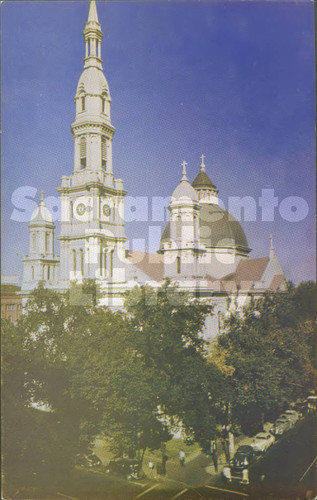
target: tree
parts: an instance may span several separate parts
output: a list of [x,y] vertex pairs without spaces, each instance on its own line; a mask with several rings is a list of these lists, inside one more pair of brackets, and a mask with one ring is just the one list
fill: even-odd
[[148,286],[133,289],[127,298],[126,305],[130,320],[131,332],[135,347],[144,364],[145,369],[151,371],[156,382],[157,405],[160,411],[160,418],[164,420],[172,431],[180,425],[189,440],[195,440],[202,443],[213,438],[216,432],[217,401],[224,390],[225,378],[213,364],[208,362],[206,346],[202,336],[206,315],[212,313],[212,305],[180,291],[177,287],[166,281],[160,289],[154,289]]
[[227,366],[233,368],[232,373],[227,374],[235,395],[232,405],[232,417],[242,424],[244,430],[251,433],[260,429],[265,418],[274,416],[298,397],[303,396],[311,389],[314,369],[312,347],[316,307],[316,285],[312,283],[304,283],[296,287],[289,285],[287,292],[277,292],[268,294],[262,299],[252,300],[241,315],[236,312],[231,313],[226,322],[224,332],[219,336],[217,350],[223,352]]
[[[93,282],[82,285],[73,284],[67,294],[62,295],[39,286],[34,292],[18,325],[12,328],[13,335],[8,335],[8,374],[14,372],[14,365],[19,362],[10,358],[11,349],[21,361],[21,370],[15,374],[22,396],[21,407],[28,411],[32,402],[45,403],[52,411],[47,418],[36,416],[40,423],[30,419],[30,434],[34,436],[33,428],[40,425],[44,436],[47,431],[51,441],[46,443],[46,463],[59,464],[65,470],[72,465],[75,454],[87,450],[98,434],[105,436],[116,455],[138,456],[141,463],[146,448],[158,448],[172,437],[172,430],[181,424],[188,439],[197,440],[202,444],[214,437],[220,400],[226,389],[225,377],[207,358],[206,346],[201,336],[206,315],[211,312],[212,306],[183,293],[167,282],[159,290],[147,287],[135,288],[127,298],[125,313],[96,305],[97,290]],[[42,440],[35,439],[27,446],[34,451],[34,445],[43,457]]]

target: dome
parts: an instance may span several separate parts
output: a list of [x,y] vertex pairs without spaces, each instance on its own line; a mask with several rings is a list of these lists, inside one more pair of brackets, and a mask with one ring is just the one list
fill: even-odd
[[100,95],[106,92],[109,96],[109,87],[106,79],[101,69],[94,66],[89,66],[84,70],[79,79],[78,85],[77,87],[76,96],[78,96],[82,90],[87,94]]
[[[200,237],[200,242],[208,248],[212,248],[216,247],[223,248],[238,248],[246,253],[250,251],[245,234],[241,226],[237,220],[225,210],[215,204],[202,204],[199,213]],[[170,224],[169,222],[163,233],[161,240],[161,244],[170,239]]]
[[181,181],[178,185],[174,191],[172,195],[172,201],[180,201],[183,199],[184,201],[189,200],[196,202],[198,201],[198,197],[197,193],[193,187],[191,186],[187,180],[181,180]]
[[216,189],[216,187],[209,178],[205,171],[201,170],[196,177],[192,183],[192,185],[195,189],[204,188],[209,188]]
[[43,193],[41,193],[41,199],[39,204],[33,212],[30,221],[30,226],[43,225],[47,224],[54,225],[52,216],[50,212],[45,205],[43,199]]

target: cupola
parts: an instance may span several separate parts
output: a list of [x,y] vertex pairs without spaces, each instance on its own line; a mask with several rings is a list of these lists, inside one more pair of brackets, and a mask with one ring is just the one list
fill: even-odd
[[198,197],[200,203],[211,203],[218,204],[218,191],[216,187],[212,182],[206,173],[204,161],[206,157],[203,153],[201,156],[201,161],[200,170],[198,174],[192,183],[193,188],[197,191]]

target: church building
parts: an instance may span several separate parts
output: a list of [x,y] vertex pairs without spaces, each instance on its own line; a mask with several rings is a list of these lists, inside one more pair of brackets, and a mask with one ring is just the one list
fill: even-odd
[[158,288],[166,278],[178,284],[181,290],[189,291],[204,298],[210,298],[214,308],[213,314],[206,320],[205,337],[209,339],[217,335],[221,321],[228,307],[228,298],[232,298],[237,307],[241,308],[249,301],[251,296],[259,297],[271,290],[285,289],[285,277],[274,251],[272,237],[270,241],[269,255],[262,258],[249,258],[250,249],[244,232],[239,222],[218,204],[218,190],[206,173],[205,156],[201,155],[201,165],[196,177],[191,184],[187,178],[186,161],[182,163],[183,173],[179,183],[171,194],[171,200],[168,207],[170,219],[162,235],[160,245],[156,253],[126,251],[127,239],[125,235],[124,206],[125,191],[122,179],[116,178],[112,163],[112,145],[115,129],[111,121],[111,99],[109,86],[103,72],[101,54],[102,31],[99,23],[95,1],[90,1],[88,17],[83,33],[85,52],[83,71],[79,79],[75,96],[75,119],[71,127],[74,145],[74,158],[73,173],[62,177],[61,184],[57,189],[61,200],[61,227],[59,236],[60,256],[54,254],[55,227],[52,216],[45,205],[43,192],[29,223],[29,254],[23,258],[23,280],[21,292],[24,304],[32,291],[41,281],[48,288],[64,293],[73,280],[80,284],[85,279],[95,279],[100,289],[100,303],[115,308],[123,307],[125,293],[136,285],[148,284]]

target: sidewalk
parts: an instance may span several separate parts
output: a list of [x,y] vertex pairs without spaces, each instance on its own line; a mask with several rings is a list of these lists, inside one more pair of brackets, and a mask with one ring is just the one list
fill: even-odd
[[[213,478],[221,474],[222,470],[228,463],[220,441],[218,443],[218,469],[216,472],[212,458],[213,457],[202,452],[196,452],[186,458],[184,467],[181,467],[178,460],[171,460],[167,462],[166,467],[167,472],[166,476],[158,476],[154,478],[161,482],[168,482],[174,480],[192,486],[206,484]],[[253,437],[242,435],[235,438],[234,443],[234,447],[235,453],[240,445],[251,445],[253,441]],[[264,426],[264,431],[267,432],[272,428],[272,423],[266,423]]]

